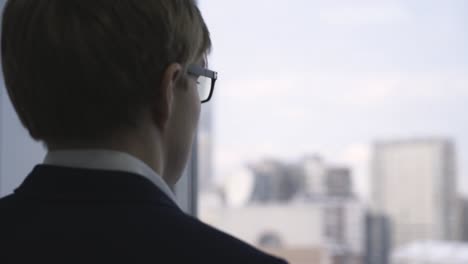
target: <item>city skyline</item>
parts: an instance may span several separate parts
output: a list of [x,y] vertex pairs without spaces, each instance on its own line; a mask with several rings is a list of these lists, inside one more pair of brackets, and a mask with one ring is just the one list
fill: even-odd
[[468,100],[468,34],[466,30],[468,3],[460,0],[442,1],[403,0],[381,1],[302,1],[247,1],[225,2],[206,0],[200,2],[202,10],[211,29],[214,45],[210,67],[218,71],[220,77],[214,100],[214,153],[217,175],[226,176],[247,162],[271,156],[293,161],[305,153],[320,153],[328,160],[352,167],[356,175],[356,190],[362,197],[369,198],[369,161],[373,142],[383,140],[417,138],[450,138],[456,143],[459,156],[460,191],[468,195],[468,126],[463,114]]

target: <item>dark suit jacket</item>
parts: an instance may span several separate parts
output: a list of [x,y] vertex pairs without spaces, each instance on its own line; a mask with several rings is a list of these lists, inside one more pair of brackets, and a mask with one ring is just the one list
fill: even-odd
[[17,263],[58,263],[62,264],[73,263],[136,263],[211,263],[215,264],[228,263],[238,264],[247,263],[286,263],[281,260],[260,252],[252,247],[185,214],[163,193],[147,179],[134,174],[122,172],[79,169],[40,165],[35,168],[18,189],[11,195],[0,200],[0,264]]

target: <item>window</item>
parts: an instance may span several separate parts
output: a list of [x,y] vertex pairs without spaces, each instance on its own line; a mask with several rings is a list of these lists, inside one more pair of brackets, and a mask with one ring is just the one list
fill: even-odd
[[468,110],[468,38],[467,23],[468,7],[466,1],[405,1],[401,0],[373,1],[322,0],[218,1],[204,0],[199,2],[212,34],[214,49],[209,66],[219,72],[217,88],[210,106],[204,105],[198,145],[199,201],[198,215],[202,220],[269,252],[287,258],[292,264],[309,263],[402,263],[413,254],[410,248],[419,247],[428,241],[438,241],[444,249],[464,240],[468,223],[466,216],[468,128],[465,114]]

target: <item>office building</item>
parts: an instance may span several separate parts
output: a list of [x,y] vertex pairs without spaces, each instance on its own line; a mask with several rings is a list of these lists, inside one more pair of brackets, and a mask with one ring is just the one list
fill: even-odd
[[390,220],[386,216],[374,214],[370,212],[368,212],[365,217],[365,247],[366,249],[365,264],[389,264],[390,256],[391,244],[391,227]]
[[299,193],[300,193],[303,186],[302,181],[303,177],[300,171],[294,166],[288,165],[279,161],[273,160],[264,160],[251,165],[249,169],[253,172],[255,180],[254,189],[252,193],[252,202],[263,203],[286,202],[291,200]]
[[460,203],[460,207],[461,213],[460,212],[461,231],[461,236],[460,240],[461,240],[464,242],[468,242],[468,198],[463,197],[459,199]]
[[351,171],[349,168],[339,167],[332,167],[327,169],[325,179],[325,186],[326,192],[328,196],[341,197],[352,197],[352,186]]
[[304,184],[306,194],[310,196],[322,196],[326,195],[326,187],[325,183],[326,171],[326,167],[325,163],[321,157],[316,155],[307,156],[301,160],[301,167],[302,165],[305,181],[305,186]]
[[409,140],[389,142],[380,142],[375,145],[372,166],[373,170],[372,177],[372,200],[375,213],[388,216],[392,224],[392,245],[397,248],[415,241],[426,240],[450,240],[457,239],[460,233],[457,200],[455,158],[455,147],[451,141],[442,139],[429,139],[427,140]]
[[315,259],[311,253],[318,249],[328,258],[330,262],[317,262],[332,264],[362,264],[364,257],[364,222],[365,214],[364,207],[359,201],[351,199],[325,199],[323,200],[299,201],[282,204],[253,204],[236,208],[223,207],[213,208],[205,208],[201,214],[204,221],[253,245],[279,254],[292,260],[302,255],[307,261],[290,263],[314,263]]

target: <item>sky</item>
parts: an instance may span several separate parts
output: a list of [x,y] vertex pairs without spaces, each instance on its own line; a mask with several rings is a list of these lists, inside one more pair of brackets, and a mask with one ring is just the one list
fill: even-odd
[[[364,198],[368,198],[370,179],[369,160],[372,156],[372,143],[379,140],[437,137],[453,139],[457,146],[459,182],[459,190],[468,195],[468,103],[468,1],[462,0],[352,0],[239,0],[233,1],[199,0],[203,14],[212,34],[214,48],[209,65],[220,74],[212,104],[214,117],[214,153],[216,176],[220,179],[245,173],[244,165],[270,157],[293,162],[308,154],[320,154],[329,164],[350,166],[353,170],[356,192]],[[2,125],[12,127],[1,133],[0,174],[26,175],[33,165],[42,159],[44,149],[30,140],[14,114],[3,89],[0,89]],[[0,193],[6,193],[18,185],[21,179],[0,181]],[[31,150],[25,158],[21,149]]]
[[215,170],[218,177],[223,178],[233,175],[247,163],[269,157],[292,162],[308,154],[321,154],[329,164],[350,166],[354,170],[355,191],[364,198],[368,198],[370,181],[369,160],[372,155],[372,142],[383,140],[422,138],[448,138],[456,143],[458,160],[459,190],[468,195],[468,68],[468,2],[461,0],[392,0],[384,1],[316,0],[238,0],[234,1],[200,0],[201,8],[212,35],[214,48],[210,60],[210,67],[220,73],[214,99]]

